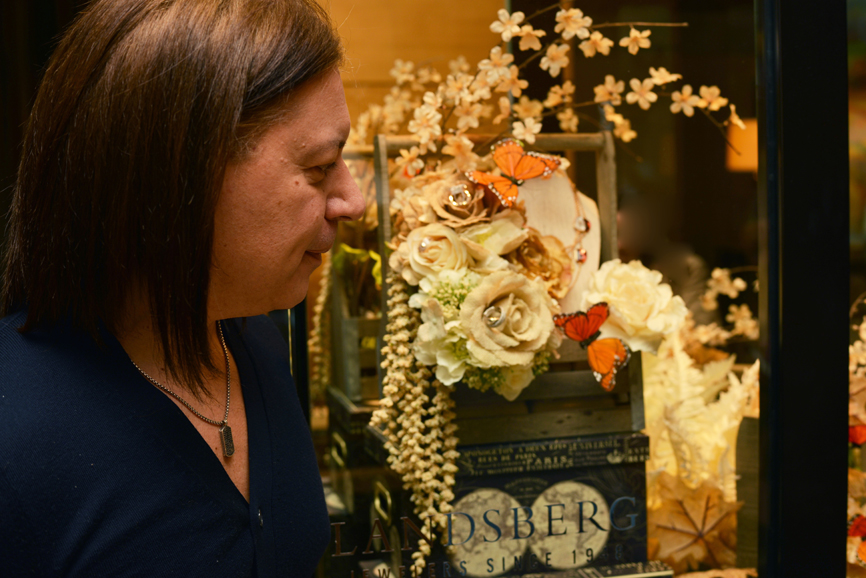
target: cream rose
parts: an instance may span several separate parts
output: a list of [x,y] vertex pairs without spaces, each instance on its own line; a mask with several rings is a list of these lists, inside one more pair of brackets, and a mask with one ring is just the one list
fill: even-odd
[[620,338],[634,351],[647,351],[655,354],[663,338],[681,327],[685,320],[688,311],[682,298],[674,295],[669,285],[662,282],[662,273],[647,268],[638,261],[625,264],[616,259],[604,263],[591,279],[590,285],[583,297],[583,310],[598,302],[607,302],[610,307],[610,316],[601,329],[603,336]]
[[505,372],[503,385],[498,388],[497,392],[509,401],[514,401],[527,386],[531,383],[534,378],[533,370],[531,366],[519,366],[504,370]]
[[483,274],[487,274],[497,271],[511,268],[508,262],[501,256],[514,250],[522,244],[528,236],[529,232],[523,228],[525,221],[524,217],[517,211],[508,210],[495,215],[491,222],[475,225],[464,230],[460,235],[465,244],[470,255],[475,262],[473,269]]
[[488,211],[484,204],[484,190],[480,187],[476,187],[453,178],[449,178],[430,185],[425,190],[425,197],[438,218],[443,224],[458,229],[489,220]]
[[453,229],[440,224],[433,224],[418,228],[409,233],[404,242],[400,244],[389,260],[390,266],[402,276],[410,285],[417,286],[422,278],[447,270],[459,270],[471,266],[473,262],[464,244]]
[[535,353],[545,347],[554,328],[553,318],[554,306],[541,280],[531,280],[518,273],[510,271],[496,271],[485,278],[466,297],[460,309],[460,320],[467,337],[467,350],[480,367],[507,366],[528,366],[532,363]]

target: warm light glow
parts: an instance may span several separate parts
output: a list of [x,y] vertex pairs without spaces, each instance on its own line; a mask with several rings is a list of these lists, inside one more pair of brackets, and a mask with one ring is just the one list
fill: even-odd
[[744,130],[732,124],[728,124],[727,139],[740,154],[736,152],[729,146],[727,147],[726,166],[727,170],[733,172],[758,172],[758,128],[756,119],[742,119],[746,126]]

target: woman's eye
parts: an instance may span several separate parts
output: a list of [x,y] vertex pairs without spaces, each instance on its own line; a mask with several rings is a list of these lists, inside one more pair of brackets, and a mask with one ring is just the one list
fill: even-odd
[[336,167],[336,161],[334,162],[326,165],[322,165],[318,167],[317,168],[323,176],[323,177],[328,175],[331,170],[335,167]]

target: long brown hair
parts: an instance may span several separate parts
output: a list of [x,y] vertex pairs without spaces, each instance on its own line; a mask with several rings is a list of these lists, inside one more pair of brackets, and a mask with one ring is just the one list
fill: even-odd
[[0,305],[0,317],[26,306],[27,319],[19,331],[25,332],[68,319],[98,340],[100,320],[109,331],[116,331],[124,302],[136,282],[146,289],[169,372],[199,394],[203,367],[213,369],[207,341],[207,304],[214,212],[226,164],[277,119],[281,106],[296,87],[342,62],[342,45],[328,16],[314,0],[95,0],[83,11],[62,38],[45,73],[26,130],[22,158],[13,197]]

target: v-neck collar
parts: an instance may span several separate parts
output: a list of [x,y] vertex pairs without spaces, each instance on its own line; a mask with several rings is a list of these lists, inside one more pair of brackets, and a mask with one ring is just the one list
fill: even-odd
[[[226,340],[234,356],[241,383],[247,421],[250,477],[250,502],[248,503],[208,444],[180,408],[162,391],[146,380],[134,367],[125,351],[117,340],[109,334],[106,340],[110,348],[116,350],[120,360],[125,361],[129,382],[135,384],[139,404],[131,413],[145,422],[144,426],[164,443],[193,476],[197,478],[224,507],[235,515],[242,515],[252,523],[258,508],[260,485],[256,481],[269,476],[254,472],[263,467],[267,469],[268,459],[259,449],[267,445],[267,424],[262,422],[264,417],[263,402],[258,380],[247,350],[239,334],[239,320],[227,320],[224,324]],[[272,491],[269,486],[265,493]]]

